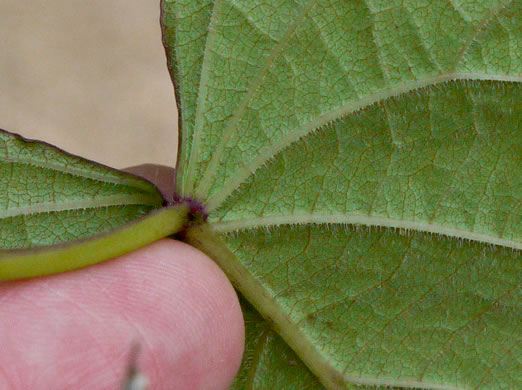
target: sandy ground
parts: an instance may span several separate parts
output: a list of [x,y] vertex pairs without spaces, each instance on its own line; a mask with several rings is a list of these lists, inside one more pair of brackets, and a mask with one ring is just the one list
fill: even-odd
[[177,115],[172,85],[166,67],[159,24],[159,0],[33,0],[29,1],[11,0],[0,0],[0,128],[19,133],[27,137],[45,140],[61,147],[66,150],[119,168],[146,162],[160,163],[173,166],[175,162],[177,143]]

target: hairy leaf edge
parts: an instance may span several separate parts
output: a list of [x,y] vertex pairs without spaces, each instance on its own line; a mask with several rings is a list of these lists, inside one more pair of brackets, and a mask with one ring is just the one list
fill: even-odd
[[34,205],[9,209],[4,211],[0,211],[0,218],[7,218],[25,215],[29,215],[41,213],[59,212],[73,210],[82,210],[117,206],[136,205],[143,205],[158,206],[157,199],[155,196],[148,196],[139,193],[135,195],[117,195],[98,198],[95,200],[88,200],[54,203],[38,203]]

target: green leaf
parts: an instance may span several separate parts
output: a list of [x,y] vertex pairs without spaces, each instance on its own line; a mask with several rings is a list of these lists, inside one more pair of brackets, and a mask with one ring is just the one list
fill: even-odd
[[[327,388],[350,388],[353,384],[446,389],[513,389],[522,386],[521,365],[520,255],[522,232],[522,141],[520,133],[521,1],[333,1],[329,0],[197,1],[162,1],[164,40],[181,112],[181,144],[177,182],[179,194],[202,200],[210,214],[208,225],[189,230],[187,240],[213,257],[254,307]],[[272,347],[260,347],[257,359],[269,358],[261,371],[242,384],[247,388],[271,388],[277,370],[291,373],[284,361],[271,354]],[[249,345],[260,345],[251,331]]]
[[160,193],[151,183],[132,175],[122,172],[73,156],[45,143],[26,140],[22,137],[0,130],[0,224],[0,279],[12,279],[37,276],[78,268],[120,255],[180,230],[184,225],[188,209],[180,205],[149,214],[154,210],[162,207],[163,199]]

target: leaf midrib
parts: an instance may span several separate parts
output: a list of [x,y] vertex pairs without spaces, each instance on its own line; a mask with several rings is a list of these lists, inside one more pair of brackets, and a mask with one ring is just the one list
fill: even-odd
[[205,171],[196,191],[196,197],[202,198],[205,197],[212,182],[215,178],[215,175],[219,165],[220,160],[229,141],[236,133],[236,128],[243,116],[252,97],[257,91],[265,77],[268,71],[282,51],[289,43],[291,38],[304,19],[318,0],[310,0],[301,10],[294,22],[290,24],[282,37],[272,50],[270,54],[265,60],[260,70],[248,85],[246,94],[241,100],[240,104],[234,111],[232,118],[227,124],[223,132],[223,136],[220,140],[206,170]]
[[125,195],[116,194],[111,196],[99,197],[95,199],[80,200],[61,202],[44,202],[22,207],[9,208],[5,210],[0,210],[0,219],[32,214],[58,212],[74,210],[82,210],[96,208],[101,208],[115,206],[142,205],[147,206],[158,206],[157,202],[157,198],[152,195],[145,194]]
[[206,202],[209,212],[219,208],[230,195],[239,188],[242,183],[276,155],[309,134],[322,128],[329,123],[340,119],[352,113],[386,100],[395,97],[434,85],[455,81],[476,80],[508,82],[522,82],[522,76],[515,76],[468,73],[445,73],[423,79],[412,81],[398,85],[394,88],[382,90],[377,93],[370,95],[356,101],[352,101],[326,113],[294,130],[290,131],[274,145],[267,146],[260,151],[255,158],[243,164],[241,168],[230,174],[231,178],[223,184],[222,190],[209,197]]
[[213,230],[220,233],[224,233],[283,225],[312,224],[350,224],[361,225],[369,227],[380,227],[393,228],[406,231],[416,231],[454,238],[481,242],[511,248],[517,250],[522,250],[522,242],[482,233],[473,232],[427,222],[402,220],[381,217],[362,215],[330,214],[301,214],[299,215],[291,215],[258,217],[235,220],[231,220],[223,222],[211,222],[210,224]]
[[215,26],[217,15],[216,10],[223,0],[215,0],[212,7],[212,11],[208,28],[208,34],[206,39],[200,76],[200,82],[197,96],[196,111],[194,123],[194,129],[191,146],[187,161],[187,165],[184,169],[185,173],[180,184],[182,188],[177,189],[179,193],[185,196],[191,196],[193,190],[191,181],[196,167],[197,155],[199,152],[199,146],[203,129],[201,123],[203,115],[204,92],[207,88],[209,73],[208,69],[209,65],[210,51],[213,43],[216,38],[216,31]]

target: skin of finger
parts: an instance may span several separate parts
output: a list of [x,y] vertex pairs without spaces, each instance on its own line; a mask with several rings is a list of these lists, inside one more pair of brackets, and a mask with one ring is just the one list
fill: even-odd
[[244,345],[244,324],[237,296],[225,275],[207,256],[184,243],[165,239],[120,258],[81,270],[37,279],[0,284],[0,388],[13,390],[34,388],[43,389],[119,389],[125,375],[133,346],[138,345],[137,369],[149,379],[150,389],[227,389],[239,367]]

